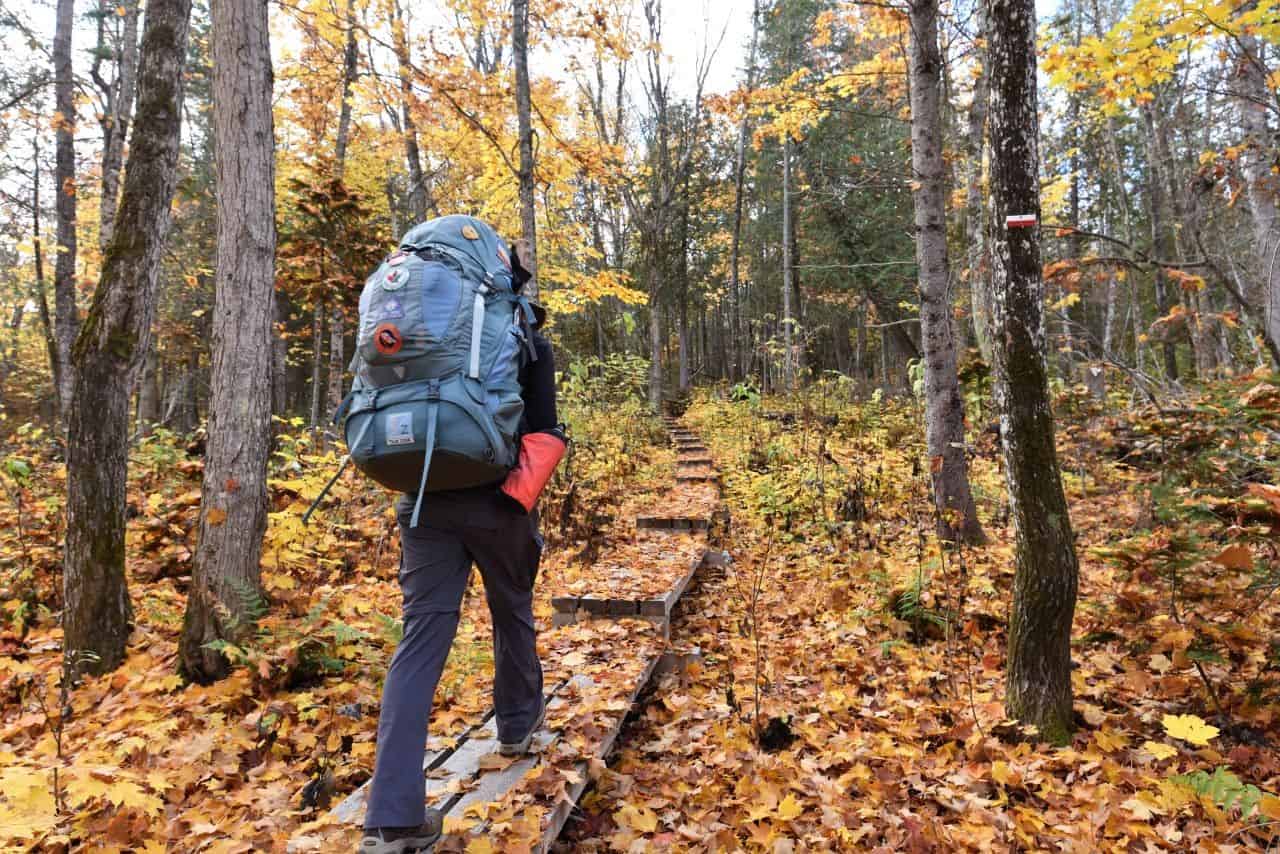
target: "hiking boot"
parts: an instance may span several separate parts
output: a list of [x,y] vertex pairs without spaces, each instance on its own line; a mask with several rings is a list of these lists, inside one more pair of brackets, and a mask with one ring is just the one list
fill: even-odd
[[508,757],[527,755],[532,744],[533,737],[541,727],[545,719],[546,705],[544,699],[537,718],[527,735],[518,741],[510,742],[500,742],[498,748],[498,754]]
[[438,810],[427,808],[425,823],[418,828],[366,828],[363,837],[357,850],[357,854],[411,854],[430,851],[442,835],[443,813]]

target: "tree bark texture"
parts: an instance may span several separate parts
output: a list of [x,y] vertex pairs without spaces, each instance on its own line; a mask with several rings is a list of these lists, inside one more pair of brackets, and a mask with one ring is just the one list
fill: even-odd
[[[730,277],[729,296],[732,306],[730,325],[732,349],[730,379],[737,379],[745,375],[742,371],[743,362],[742,341],[745,336],[745,331],[742,326],[742,298],[740,282],[741,250],[747,146],[750,133],[750,112],[744,109],[736,144],[734,174],[734,211],[731,242]],[[761,21],[760,0],[753,0],[752,36],[747,71],[746,89],[749,93],[755,88],[756,62]]]
[[990,139],[995,385],[1015,542],[1016,567],[1009,630],[1006,708],[1010,716],[1037,727],[1046,740],[1064,744],[1072,728],[1070,636],[1077,591],[1077,562],[1070,519],[1061,484],[1047,382],[1041,261],[1037,229],[1006,227],[1007,215],[1039,214],[1039,176],[1035,38],[1036,21],[1034,0],[988,0],[991,74]]
[[138,123],[133,137],[116,231],[105,256],[100,282],[73,350],[74,401],[68,417],[67,529],[64,556],[64,646],[69,660],[80,662],[76,669],[102,672],[113,669],[123,660],[132,615],[125,576],[126,485],[130,427],[129,412],[134,376],[148,349],[160,263],[171,220],[170,207],[176,185],[185,62],[191,0],[149,0],[145,19],[138,92]]
[[1262,45],[1254,35],[1242,35],[1237,39],[1240,54],[1233,88],[1240,113],[1240,125],[1245,137],[1245,147],[1240,160],[1254,232],[1254,269],[1247,295],[1259,318],[1273,358],[1280,365],[1280,231],[1280,177],[1272,168],[1275,150],[1270,136],[1267,105],[1275,103],[1267,83],[1267,71],[1262,60]]
[[942,58],[938,43],[938,0],[913,0],[910,9],[910,82],[913,191],[921,313],[927,450],[938,517],[938,535],[944,539],[980,543],[985,541],[970,488],[964,441],[964,404],[959,385],[952,309],[946,227],[947,169],[942,149],[941,82]]
[[531,117],[531,100],[528,63],[528,32],[529,0],[513,0],[513,20],[512,40],[515,74],[519,156],[518,177],[522,237],[521,264],[534,276],[524,287],[524,292],[535,301],[538,296],[535,191],[535,171]]
[[968,163],[966,173],[966,236],[968,243],[968,281],[970,288],[974,336],[983,359],[989,364],[992,358],[991,345],[990,265],[982,195],[982,179],[989,94],[989,80],[986,42],[988,30],[984,3],[978,3],[976,37],[980,42],[975,51],[975,61],[978,65],[978,73],[973,85],[973,99],[969,110],[966,139]]
[[784,350],[784,383],[787,391],[794,389],[795,370],[794,362],[793,325],[793,312],[792,305],[794,268],[792,254],[792,230],[791,151],[792,145],[789,131],[783,140],[782,187],[783,194],[782,209],[782,244],[783,254],[782,315]]
[[272,94],[273,84],[266,1],[262,0],[215,0],[212,10],[212,51],[218,223],[209,425],[197,548],[179,656],[181,669],[190,678],[203,682],[225,676],[229,662],[208,644],[221,640],[233,642],[252,627],[247,613],[259,595],[259,559],[267,515],[266,473],[270,439],[273,296],[275,244]]
[[58,405],[61,373],[63,369],[57,344],[56,322],[50,312],[47,297],[41,219],[40,185],[41,181],[39,135],[33,135],[32,225],[32,238],[37,305],[42,326],[54,389],[55,407],[61,412]]
[[426,220],[428,213],[428,201],[415,122],[411,110],[411,104],[414,98],[412,88],[413,71],[406,22],[399,0],[393,0],[394,19],[393,24],[393,35],[398,64],[399,83],[401,92],[402,134],[409,179],[409,201],[414,225]]
[[358,55],[356,37],[355,0],[347,0],[345,18],[344,69],[338,126],[335,145],[335,177],[341,181],[345,173],[345,164],[350,134],[352,109],[351,100],[352,89],[358,75]]
[[53,49],[55,101],[55,178],[56,248],[54,274],[55,328],[61,369],[58,385],[59,410],[65,426],[74,387],[70,366],[71,352],[79,325],[75,280],[77,249],[77,217],[74,137],[77,123],[74,100],[75,86],[71,54],[74,23],[74,0],[57,0]]
[[[118,199],[120,171],[123,163],[125,142],[132,117],[137,81],[139,0],[130,0],[122,5],[125,10],[117,72],[109,93],[107,108],[103,118],[102,190],[100,199],[99,228],[100,244],[105,254],[113,235]],[[114,3],[103,12],[114,15]]]

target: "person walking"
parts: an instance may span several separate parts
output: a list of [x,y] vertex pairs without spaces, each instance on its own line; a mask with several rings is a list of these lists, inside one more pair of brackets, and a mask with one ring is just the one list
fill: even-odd
[[[442,812],[426,808],[423,763],[431,703],[458,625],[461,604],[473,564],[479,567],[492,620],[495,670],[493,695],[500,754],[511,757],[527,753],[544,717],[543,674],[537,653],[532,599],[543,543],[537,526],[536,499],[565,451],[565,434],[557,416],[554,357],[551,346],[539,330],[546,316],[534,305],[535,322],[530,325],[532,355],[518,371],[522,403],[519,461],[502,483],[401,496],[397,508],[402,550],[399,578],[403,599],[404,633],[387,672],[378,727],[376,758],[359,854],[403,854],[430,850],[442,834]],[[531,277],[520,261],[520,242],[515,243],[510,260],[513,285],[517,293]]]

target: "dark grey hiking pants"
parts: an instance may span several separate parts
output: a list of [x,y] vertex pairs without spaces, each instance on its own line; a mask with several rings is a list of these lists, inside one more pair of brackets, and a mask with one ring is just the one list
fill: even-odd
[[499,740],[516,741],[528,734],[541,708],[542,673],[536,650],[531,598],[542,548],[535,520],[497,492],[496,486],[425,495],[418,527],[410,528],[412,503],[402,499],[397,506],[402,545],[400,580],[403,595],[404,633],[387,671],[377,737],[376,761],[365,823],[366,827],[405,827],[421,825],[425,817],[425,781],[422,769],[431,703],[458,625],[460,607],[473,563],[479,566],[492,619],[495,664],[494,705]]

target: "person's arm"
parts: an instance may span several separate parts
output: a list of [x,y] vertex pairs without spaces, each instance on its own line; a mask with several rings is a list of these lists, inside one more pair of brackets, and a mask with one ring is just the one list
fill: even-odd
[[525,432],[532,433],[555,428],[559,423],[556,398],[554,353],[549,341],[535,330],[532,341],[538,359],[527,364],[521,376],[522,396],[524,403]]
[[557,420],[554,356],[549,342],[535,331],[533,342],[538,359],[527,364],[521,372],[522,397],[525,404],[519,460],[502,485],[501,491],[527,511],[531,511],[546,484],[567,449],[564,430]]

